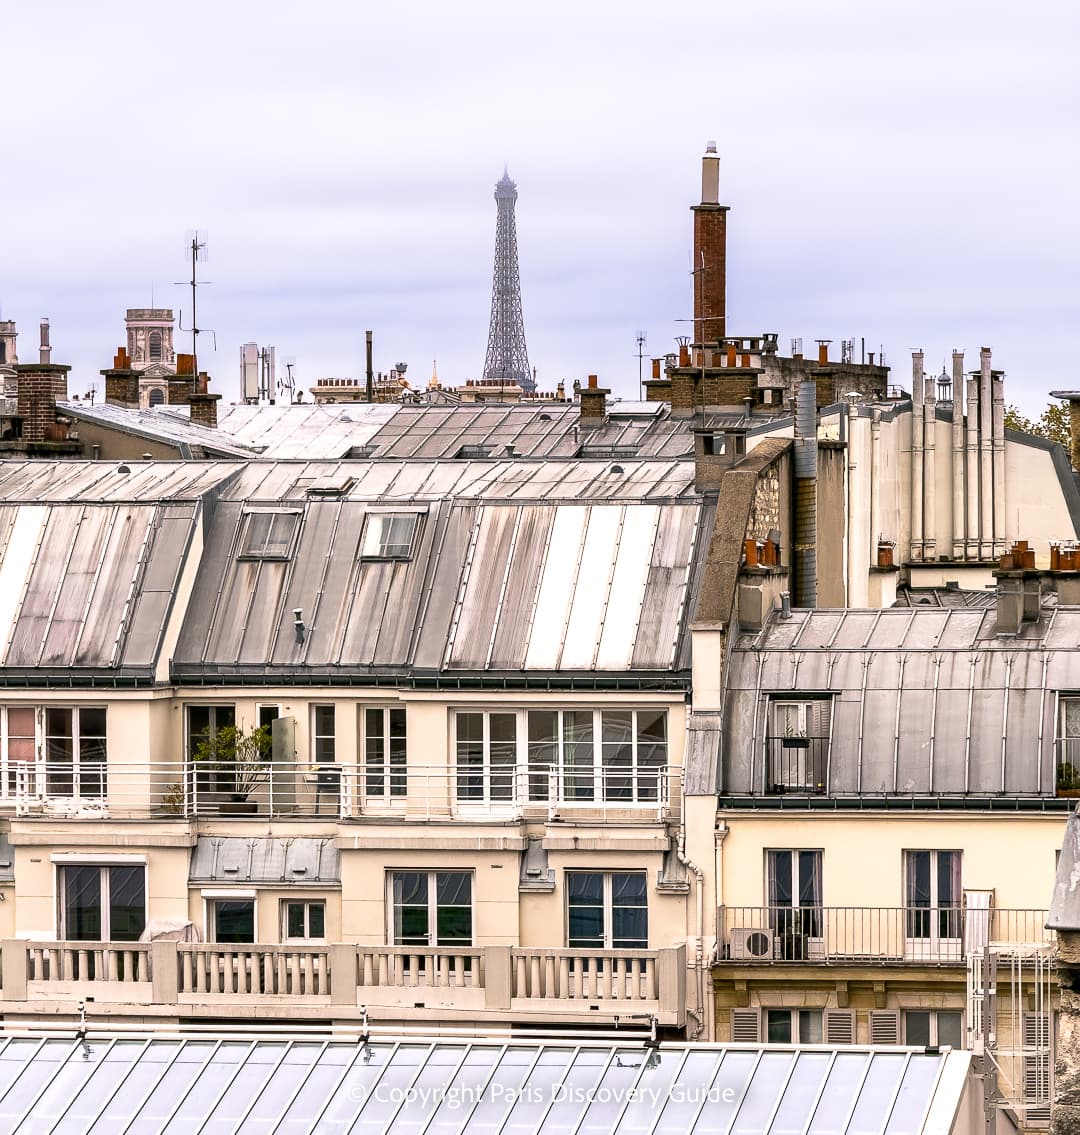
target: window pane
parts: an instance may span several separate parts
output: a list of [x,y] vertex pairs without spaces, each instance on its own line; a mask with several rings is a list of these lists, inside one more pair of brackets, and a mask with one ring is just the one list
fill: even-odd
[[304,921],[305,905],[301,903],[288,903],[287,908],[287,920],[286,933],[288,938],[300,938],[305,936],[305,928]]
[[450,907],[440,906],[437,911],[437,945],[460,946],[470,945],[472,940],[471,909],[467,907]]
[[564,797],[573,800],[592,800],[595,796],[593,717],[592,711],[563,711],[563,742],[565,774],[563,788]]
[[428,894],[428,876],[426,872],[395,872],[393,876],[393,898],[395,904],[411,904],[420,903],[426,906]]
[[909,1045],[926,1046],[930,1044],[930,1013],[926,1011],[909,1011],[904,1014],[905,1022],[905,1043]]
[[101,868],[97,866],[67,866],[62,868],[64,887],[64,936],[69,940],[92,941],[101,941]]
[[647,910],[642,908],[615,907],[612,912],[612,948],[643,949],[648,947]]
[[31,761],[35,760],[35,710],[31,707],[10,707],[7,712],[8,738],[8,752],[9,760]]
[[949,1046],[959,1050],[963,1047],[962,1036],[962,1014],[957,1011],[937,1011],[937,1043],[942,1046]]
[[823,1041],[822,1015],[819,1011],[807,1010],[800,1010],[798,1014],[799,1044],[819,1044]]
[[644,872],[634,872],[630,873],[612,873],[612,901],[615,906],[624,905],[644,905],[647,897],[646,876]]
[[315,731],[318,736],[332,736],[335,731],[335,705],[317,705],[315,709]]
[[572,948],[604,948],[603,908],[599,906],[576,905],[569,908],[568,915],[568,945]]
[[311,903],[307,905],[308,915],[308,933],[311,938],[325,938],[325,903]]
[[471,901],[471,872],[439,872],[436,876],[436,886],[437,904],[442,905],[469,905]]
[[766,1010],[766,1039],[768,1043],[777,1043],[782,1044],[791,1043],[792,1038],[791,1025],[791,1010]]
[[603,874],[596,872],[571,872],[566,875],[569,900],[571,904],[580,903],[593,903],[603,905]]
[[108,876],[110,893],[108,937],[114,941],[138,941],[145,927],[145,867],[139,866],[115,866],[108,868]]
[[215,904],[215,941],[222,943],[254,943],[254,901],[242,901],[217,900]]

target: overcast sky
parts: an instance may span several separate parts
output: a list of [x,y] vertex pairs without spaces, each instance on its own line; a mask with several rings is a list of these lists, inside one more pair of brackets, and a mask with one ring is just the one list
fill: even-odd
[[217,333],[200,337],[200,363],[228,401],[239,396],[239,345],[251,339],[294,358],[301,386],[326,375],[363,377],[364,329],[374,330],[376,368],[406,360],[411,378],[427,381],[435,359],[444,384],[480,376],[486,346],[495,222],[494,185],[506,164],[518,186],[517,223],[527,346],[542,389],[592,372],[624,398],[637,391],[636,332],[644,330],[650,355],[668,352],[690,313],[691,205],[700,198],[700,156],[711,138],[721,153],[721,200],[729,205],[728,331],[778,331],[786,353],[792,338],[865,338],[868,350],[883,346],[897,382],[910,385],[910,349],[922,346],[933,369],[959,346],[973,367],[984,343],[1007,374],[1006,399],[1037,412],[1050,388],[1079,387],[1080,226],[1077,215],[1080,7],[1074,0],[909,0],[894,5],[862,0],[580,0],[378,3],[337,0],[189,0],[184,5],[41,0],[5,5],[2,133],[0,303],[20,327],[20,359],[35,362],[39,316],[51,317],[54,359],[72,364],[72,393],[96,380],[123,339],[124,309],[154,303],[190,313],[183,238],[196,225],[210,234],[199,323]]

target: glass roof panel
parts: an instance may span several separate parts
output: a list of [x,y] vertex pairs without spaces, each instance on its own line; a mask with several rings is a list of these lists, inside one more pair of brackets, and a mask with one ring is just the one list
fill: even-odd
[[368,1132],[374,1130],[389,1130],[395,1117],[408,1101],[410,1086],[432,1051],[432,1045],[401,1044],[395,1051],[391,1061],[381,1054],[373,1055],[372,1064],[383,1061],[383,1072],[366,1092],[361,1093],[359,1119],[349,1129],[356,1132]]
[[925,1055],[915,1054],[910,1061],[902,1081],[900,1090],[885,1135],[914,1135],[921,1130],[932,1099],[934,1087],[942,1068],[944,1058]]
[[[692,1130],[696,1119],[706,1100],[706,1093],[716,1077],[723,1054],[713,1049],[698,1051],[690,1050],[680,1070],[665,1095],[660,1123],[661,1130],[675,1132]],[[731,1114],[731,1106],[722,1112],[721,1125],[726,1126]],[[736,1090],[741,1091],[741,1081]]]
[[830,1054],[822,1052],[799,1052],[797,1064],[789,1081],[770,1131],[770,1135],[801,1135],[805,1128],[816,1098],[828,1071],[831,1058]]
[[367,1046],[347,1046],[355,1058],[348,1067],[345,1076],[340,1082],[333,1098],[328,1102],[321,1120],[327,1130],[348,1132],[385,1070],[396,1046],[381,1044],[374,1044]]
[[874,1135],[884,1130],[903,1075],[908,1058],[907,1054],[877,1052],[871,1058],[871,1064],[848,1129],[851,1135]]
[[214,1104],[227,1088],[230,1080],[238,1071],[238,1066],[242,1064],[249,1050],[250,1044],[229,1041],[221,1044],[203,1067],[191,1089],[185,1097],[163,1131],[163,1135],[185,1135],[193,1130],[197,1130],[204,1117],[213,1110]]
[[[538,1057],[537,1049],[530,1047],[514,1047],[508,1049],[502,1056],[473,1111],[469,1117],[468,1124],[470,1130],[485,1131],[498,1131],[502,1122],[524,1090],[529,1073]],[[563,1053],[563,1065],[567,1058]],[[549,1061],[554,1057],[548,1053]],[[543,1058],[545,1052],[538,1055]]]
[[501,1065],[499,1058],[500,1048],[484,1045],[470,1045],[464,1061],[446,1087],[443,1097],[442,1105],[434,1117],[426,1135],[459,1131],[469,1116],[473,1114],[486,1094],[491,1095],[497,1090],[494,1085],[494,1073]]
[[[320,1118],[329,1101],[335,1096],[352,1063],[361,1059],[362,1047],[355,1045],[332,1044],[325,1049],[317,1064],[305,1078],[299,1091],[288,1105],[285,1115],[276,1131],[276,1135],[298,1135],[311,1132],[314,1121]],[[271,1125],[269,1130],[275,1130]]]
[[[561,1084],[553,1085],[549,1099],[550,1107],[539,1131],[549,1133],[576,1131],[590,1105],[590,1101],[594,1099],[608,1063],[612,1055],[609,1049],[583,1049],[578,1054],[564,1076]],[[607,1104],[610,1116],[613,1121],[618,1109],[612,1104]]]
[[664,1051],[656,1050],[652,1055],[648,1068],[643,1069],[638,1085],[640,1089],[639,1097],[625,1113],[620,1123],[620,1135],[651,1132],[672,1091],[672,1084],[688,1055],[685,1050]]
[[[46,1042],[24,1066],[23,1070],[0,1101],[0,1120],[13,1121],[29,1109],[38,1095],[56,1075],[59,1067],[73,1050],[75,1044],[70,1040],[51,1040]],[[14,1122],[0,1123],[0,1129],[13,1130]],[[28,1059],[32,1052],[25,1052]]]
[[710,1083],[694,1127],[695,1131],[706,1132],[717,1130],[726,1131],[733,1121],[750,1086],[758,1056],[757,1050],[735,1050],[724,1053],[720,1066]]
[[580,1135],[600,1135],[614,1130],[613,1122],[618,1117],[623,1108],[645,1090],[651,1069],[650,1062],[656,1058],[652,1051],[639,1047],[617,1050],[602,1079],[593,1095],[579,1129]]
[[[768,1052],[764,1054],[753,1073],[753,1077],[740,1104],[732,1131],[738,1135],[755,1135],[759,1132],[770,1130],[771,1117],[779,1104],[787,1077],[797,1056],[794,1051],[782,1052]],[[711,1128],[713,1120],[711,1115],[709,1122]]]
[[558,1092],[560,1084],[571,1068],[576,1050],[568,1046],[547,1046],[541,1052],[538,1060],[513,1101],[513,1106],[502,1132],[508,1135],[532,1135],[537,1129],[541,1117]]
[[293,1054],[286,1042],[261,1042],[249,1053],[214,1109],[214,1115],[235,1124],[252,1109],[252,1113],[267,1117],[279,1118],[286,1103],[296,1089],[297,1083],[318,1053],[321,1046],[317,1044],[302,1046],[310,1051],[302,1054],[302,1060],[288,1060]]
[[[152,1042],[144,1049],[140,1048],[139,1058],[129,1070],[120,1090],[109,1100],[99,1099],[94,1102],[94,1107],[85,1113],[88,1118],[97,1117],[87,1135],[114,1135],[118,1131],[125,1130],[125,1124],[134,1117],[139,1110],[139,1102],[149,1097],[168,1065],[182,1049],[182,1043],[178,1041]],[[133,1126],[132,1132],[139,1130],[138,1126]],[[137,1042],[120,1042],[132,1044]]]
[[394,1135],[410,1135],[424,1131],[434,1111],[459,1109],[447,1107],[447,1088],[468,1050],[468,1046],[463,1044],[440,1044],[435,1047],[417,1079],[408,1087],[406,1103],[396,1117],[393,1127]]
[[808,1135],[833,1135],[844,1130],[843,1126],[852,1107],[870,1056],[864,1052],[839,1054],[834,1062],[808,1131]]
[[[168,1117],[179,1100],[190,1091],[200,1075],[204,1064],[210,1059],[215,1047],[212,1041],[189,1041],[184,1042],[174,1061],[170,1063],[167,1056],[159,1067],[160,1078],[140,1109],[139,1120],[132,1128],[132,1132],[158,1131],[162,1122]],[[156,1064],[161,1052],[155,1044],[151,1049]]]

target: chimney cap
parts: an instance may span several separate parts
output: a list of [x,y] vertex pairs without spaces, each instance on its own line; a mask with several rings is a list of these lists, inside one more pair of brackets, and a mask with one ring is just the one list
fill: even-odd
[[715,140],[708,140],[706,144],[706,154],[717,154],[717,148]]

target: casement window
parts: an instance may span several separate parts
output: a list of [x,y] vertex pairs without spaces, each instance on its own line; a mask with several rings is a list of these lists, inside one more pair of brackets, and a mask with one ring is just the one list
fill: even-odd
[[208,900],[208,939],[213,942],[238,944],[255,942],[255,898],[236,897],[234,898],[215,898]]
[[829,733],[832,701],[827,697],[812,699],[771,698],[768,709],[768,730],[766,738],[766,763],[767,791],[771,793],[823,793],[827,785]]
[[405,797],[407,788],[406,711],[403,706],[389,707],[365,707],[361,709],[363,762],[366,794],[370,797]]
[[360,558],[367,560],[382,560],[409,559],[413,554],[422,514],[417,511],[397,512],[369,512],[365,517],[360,547]]
[[37,710],[32,706],[0,706],[0,787],[5,797],[15,796],[21,772],[28,777],[34,768],[37,750]]
[[764,1009],[766,1043],[775,1044],[819,1044],[823,1042],[823,1018],[821,1010],[795,1009]]
[[667,792],[666,771],[668,757],[667,712],[655,709],[564,709],[490,712],[472,711],[455,713],[455,732],[458,802],[499,801],[585,803],[594,801],[640,803],[661,801]]
[[45,706],[44,711],[44,744],[46,767],[46,793],[55,797],[103,797],[106,793],[106,709],[102,707],[65,707]]
[[902,1013],[903,1025],[903,1044],[915,1046],[948,1046],[958,1050],[963,1047],[962,1013],[958,1011],[944,1010],[907,1010]]
[[583,949],[648,949],[648,934],[647,875],[642,871],[611,872],[589,871],[567,871],[566,876],[568,947]]
[[61,940],[84,941],[138,941],[145,927],[146,919],[146,865],[141,864],[65,864],[58,866],[59,936]]
[[230,704],[208,705],[193,705],[186,706],[187,730],[187,755],[189,760],[193,759],[198,747],[209,740],[222,728],[236,725],[235,706]]
[[409,871],[391,871],[388,876],[388,893],[392,945],[423,947],[469,947],[473,942],[472,871]]
[[323,764],[333,764],[336,759],[336,707],[332,704],[312,705],[312,739],[311,752],[314,763]]
[[731,1009],[731,1040],[736,1043],[761,1044],[763,1039],[771,1043],[797,1043],[801,1044],[822,1043],[833,1046],[854,1044],[855,1040],[855,1015],[853,1010],[827,1008],[822,1010],[779,1008],[751,1008]]
[[262,510],[245,512],[242,518],[238,558],[242,560],[285,560],[291,557],[300,523],[300,512]]
[[325,902],[321,900],[282,901],[282,941],[289,942],[322,941],[326,938]]
[[1059,702],[1059,714],[1056,765],[1056,789],[1061,790],[1080,790],[1080,696],[1062,696]]
[[514,795],[517,754],[517,714],[513,712],[462,712],[455,715],[456,796],[460,803],[481,803],[489,801],[511,801]]
[[954,850],[905,850],[904,855],[905,912],[905,936],[910,945],[927,945],[932,950],[941,949],[944,953],[960,948],[962,913],[961,852]]
[[820,944],[822,933],[822,852],[818,850],[778,850],[766,850],[766,878],[770,927],[776,932],[778,957],[791,960],[802,960],[813,957],[815,944]]

